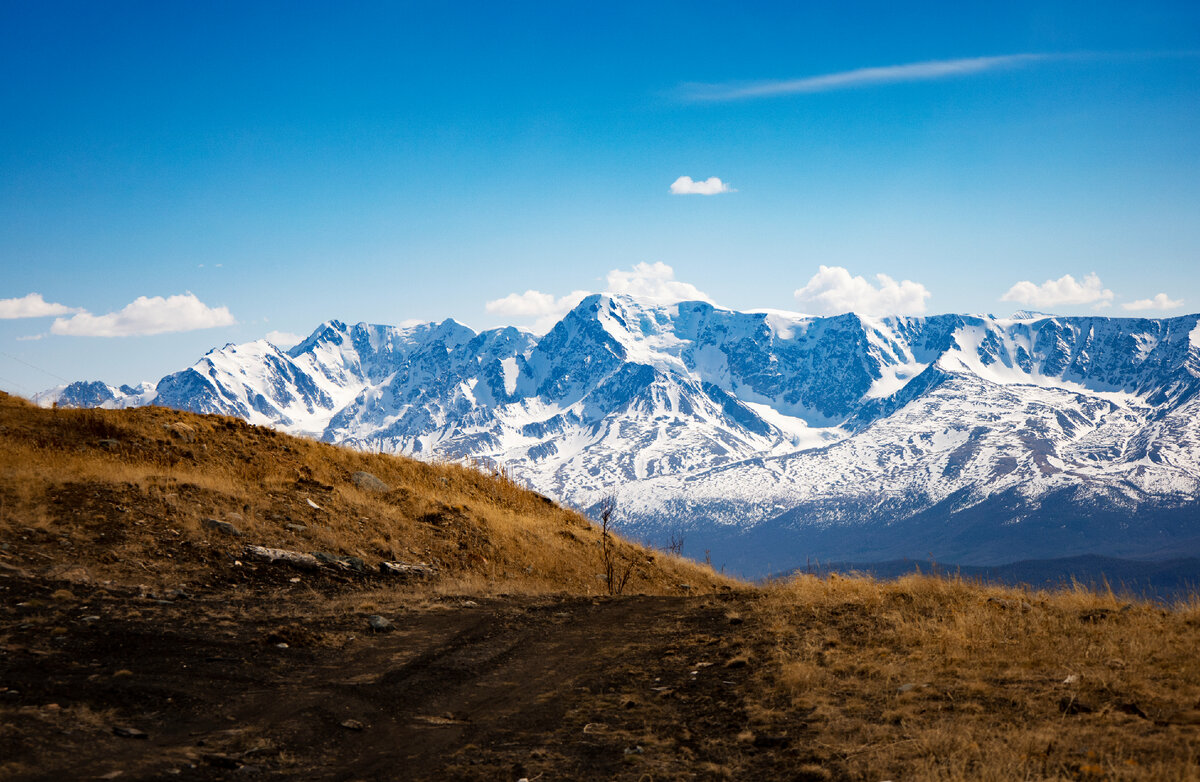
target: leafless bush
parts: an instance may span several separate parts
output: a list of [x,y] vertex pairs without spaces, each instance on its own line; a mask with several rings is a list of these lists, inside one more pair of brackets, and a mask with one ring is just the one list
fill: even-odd
[[614,537],[610,531],[611,518],[616,508],[615,497],[609,496],[601,501],[598,507],[601,523],[601,555],[607,589],[610,595],[621,595],[634,569],[634,561],[621,557]]

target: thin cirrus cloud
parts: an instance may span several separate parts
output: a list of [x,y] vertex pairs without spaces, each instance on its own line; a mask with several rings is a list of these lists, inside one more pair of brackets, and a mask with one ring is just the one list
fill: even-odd
[[1151,298],[1141,299],[1130,302],[1122,303],[1122,308],[1128,311],[1163,310],[1175,309],[1183,306],[1184,302],[1182,299],[1176,300],[1170,299],[1166,293],[1159,293]]
[[1064,56],[1060,55],[1023,53],[1006,55],[943,60],[864,68],[792,79],[739,83],[691,83],[681,87],[684,98],[697,101],[726,101],[823,92],[887,84],[936,80],[977,74],[1001,69],[1017,67]]
[[927,300],[932,294],[923,284],[909,280],[898,281],[883,273],[876,274],[874,284],[862,276],[853,276],[846,268],[821,265],[805,286],[794,291],[794,297],[805,308],[827,316],[849,312],[870,315],[917,315],[925,312]]
[[680,176],[670,185],[670,193],[678,195],[712,195],[735,192],[737,191],[718,177],[710,177],[705,180],[697,181],[688,176]]
[[1098,275],[1093,272],[1078,281],[1069,273],[1056,280],[1047,280],[1040,285],[1027,280],[1017,282],[1001,297],[1002,301],[1016,302],[1028,306],[1039,308],[1049,308],[1067,306],[1091,305],[1097,309],[1111,304],[1114,298],[1114,292],[1104,287]]
[[165,297],[139,297],[119,311],[97,316],[85,311],[68,318],[58,317],[50,327],[50,334],[70,336],[109,337],[142,336],[234,325],[236,320],[226,307],[208,307],[191,292]]
[[34,292],[18,298],[0,299],[0,319],[18,319],[57,316],[73,313],[82,312],[79,308],[70,307],[59,303],[46,302],[41,294]]
[[[614,269],[607,272],[605,291],[609,293],[629,295],[664,304],[686,301],[702,301],[713,304],[713,300],[693,284],[675,279],[674,268],[662,262],[649,263],[641,262],[628,269]],[[591,292],[584,290],[577,290],[560,297],[532,289],[521,293],[516,293],[485,303],[485,309],[488,313],[502,315],[518,319],[535,319],[531,330],[543,333],[547,331]]]

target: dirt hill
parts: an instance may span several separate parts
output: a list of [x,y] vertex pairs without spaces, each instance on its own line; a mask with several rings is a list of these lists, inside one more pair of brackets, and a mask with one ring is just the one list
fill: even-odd
[[707,568],[608,536],[586,519],[504,479],[465,468],[346,451],[222,419],[151,408],[118,412],[39,409],[0,395],[0,779],[645,780],[744,779],[1200,779],[1200,599],[1168,608],[1081,589],[1052,592],[981,587],[964,581],[911,576],[892,582],[810,575],[756,589],[724,578]]

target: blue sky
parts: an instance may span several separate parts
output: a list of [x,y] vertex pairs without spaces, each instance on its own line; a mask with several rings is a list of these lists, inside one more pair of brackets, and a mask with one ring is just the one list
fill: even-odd
[[[736,309],[1008,313],[1023,306],[1067,314],[1174,315],[1200,310],[1200,10],[1196,3],[935,3],[760,3],[56,3],[0,4],[0,388],[26,394],[70,379],[152,380],[189,364],[210,347],[280,333],[305,334],[326,318],[387,323],[454,317],[476,328],[512,323],[543,327],[584,291],[623,290],[672,297],[696,295]],[[719,191],[711,195],[671,193],[681,176]]]

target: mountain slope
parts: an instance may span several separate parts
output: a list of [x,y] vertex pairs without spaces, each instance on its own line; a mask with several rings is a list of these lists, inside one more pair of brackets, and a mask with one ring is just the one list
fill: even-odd
[[[875,318],[849,314],[824,319],[780,312],[734,312],[696,301],[665,305],[622,296],[588,296],[542,338],[510,327],[477,333],[454,321],[401,328],[329,321],[286,354],[264,341],[213,350],[192,367],[161,380],[154,391],[70,386],[39,400],[114,406],[154,403],[203,412],[219,412],[366,450],[475,461],[500,467],[542,492],[583,508],[613,494],[626,528],[653,541],[686,531],[692,553],[720,545],[745,572],[760,572],[761,549],[797,565],[812,556],[863,561],[868,552],[897,556],[934,556],[981,564],[1068,554],[1146,555],[1191,540],[1187,522],[1200,494],[1200,315],[1163,319],[1046,316],[1028,312],[1009,318],[957,315]],[[1058,551],[1059,536],[1020,531],[1048,524],[1066,509],[1079,518],[1079,550]],[[1123,520],[1122,534],[1088,535],[1089,513]],[[965,534],[954,521],[984,507],[992,509]],[[1142,534],[1169,516],[1170,534]],[[947,528],[910,528],[924,518]]]

